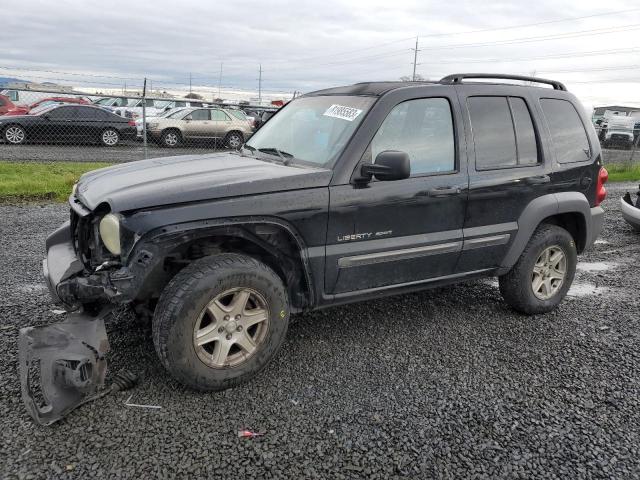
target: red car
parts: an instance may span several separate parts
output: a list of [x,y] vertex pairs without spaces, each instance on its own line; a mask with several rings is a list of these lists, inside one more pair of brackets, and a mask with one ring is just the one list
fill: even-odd
[[92,103],[83,98],[67,97],[51,97],[42,99],[28,106],[17,106],[12,104],[14,107],[8,110],[3,114],[8,116],[13,115],[24,115],[28,114],[31,110],[37,107],[55,103],[82,104],[88,104]]
[[0,115],[3,115],[7,113],[7,112],[16,108],[18,108],[8,97],[4,95],[0,95]]

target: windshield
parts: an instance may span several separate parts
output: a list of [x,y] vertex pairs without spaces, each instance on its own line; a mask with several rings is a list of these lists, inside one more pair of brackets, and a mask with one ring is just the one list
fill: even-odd
[[329,166],[342,151],[375,99],[370,97],[344,96],[314,96],[310,97],[302,97],[291,102],[251,137],[246,145],[258,151],[264,149],[270,152],[274,149],[293,157],[292,162],[297,160],[323,166]]

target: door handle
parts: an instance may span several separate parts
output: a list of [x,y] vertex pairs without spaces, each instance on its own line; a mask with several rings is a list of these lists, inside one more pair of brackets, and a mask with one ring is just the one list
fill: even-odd
[[539,176],[535,176],[529,177],[524,179],[525,183],[529,184],[530,185],[541,185],[550,183],[550,177],[547,175],[541,175]]
[[459,187],[436,187],[427,191],[428,196],[433,197],[442,197],[460,194],[461,190]]

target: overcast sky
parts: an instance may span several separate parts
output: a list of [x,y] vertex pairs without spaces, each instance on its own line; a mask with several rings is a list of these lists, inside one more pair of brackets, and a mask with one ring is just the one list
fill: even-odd
[[187,90],[191,71],[194,85],[217,86],[222,61],[222,87],[257,88],[258,64],[263,67],[263,89],[267,91],[306,91],[329,86],[369,80],[392,80],[411,74],[415,36],[420,36],[417,72],[427,78],[438,78],[449,73],[465,71],[503,72],[544,76],[560,79],[587,104],[616,103],[640,105],[640,4],[638,0],[602,1],[585,0],[467,1],[382,0],[240,1],[179,1],[157,0],[147,2],[78,0],[66,1],[0,0],[3,12],[0,30],[0,76],[17,76],[38,81],[72,81],[77,85],[119,86],[125,81],[134,86],[145,76],[152,78],[155,86]]

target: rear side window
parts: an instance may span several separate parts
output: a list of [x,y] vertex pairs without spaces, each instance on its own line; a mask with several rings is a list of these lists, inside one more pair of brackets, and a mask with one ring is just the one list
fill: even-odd
[[217,121],[226,121],[230,119],[227,116],[223,111],[219,110],[212,110],[211,112],[212,120]]
[[193,112],[192,111],[191,117],[190,115],[191,120],[198,121],[206,120],[210,120],[209,111],[207,110],[197,110]]
[[560,99],[548,99],[541,99],[540,103],[549,127],[557,160],[560,163],[573,163],[587,160],[591,158],[590,147],[584,126],[574,106],[568,101]]
[[506,97],[472,97],[467,100],[475,148],[476,166],[478,170],[517,166],[517,160],[515,135],[508,102]]
[[443,98],[430,98],[406,101],[396,106],[388,115],[373,139],[371,145],[371,154],[374,161],[379,153],[386,150],[397,150],[406,152],[410,157],[411,176],[444,172],[450,172],[455,170],[455,151],[453,121],[449,102]]
[[515,97],[470,97],[467,101],[471,124],[476,158],[476,170],[485,170],[535,165],[539,163],[537,140],[530,112],[523,98]]
[[518,165],[534,165],[538,163],[538,149],[536,140],[536,136],[531,116],[525,101],[521,98],[515,97],[509,97],[509,101],[513,117],[516,136]]

